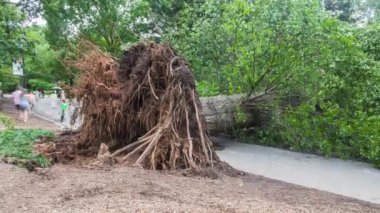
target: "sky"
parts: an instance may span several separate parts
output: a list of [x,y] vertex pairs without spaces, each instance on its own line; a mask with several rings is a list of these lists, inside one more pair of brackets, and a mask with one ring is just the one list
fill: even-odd
[[[40,14],[38,17],[34,18],[30,19],[32,20],[27,20],[25,24],[27,26],[33,25],[34,24],[42,26],[45,26],[46,25],[46,21]],[[20,0],[9,0],[9,2],[16,3],[20,2],[18,1]]]
[[33,25],[31,24],[41,25],[39,26],[44,26],[46,25],[46,21],[42,16],[38,16],[40,17],[34,18],[32,19],[27,21],[26,24],[28,26]]

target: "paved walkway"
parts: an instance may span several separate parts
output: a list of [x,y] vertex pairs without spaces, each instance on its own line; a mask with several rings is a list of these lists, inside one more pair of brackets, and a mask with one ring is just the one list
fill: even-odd
[[[38,115],[34,113],[31,115],[26,123],[17,119],[19,117],[19,113],[15,108],[10,98],[9,97],[7,98],[2,99],[2,108],[0,111],[0,113],[3,113],[11,118],[15,122],[15,126],[18,128],[39,128],[46,129],[54,131],[58,131],[61,127],[53,122],[49,121],[49,119],[43,119]],[[0,130],[6,129],[5,128],[5,127],[0,124]]]
[[236,168],[244,171],[270,178],[300,185],[326,191],[375,203],[380,204],[380,170],[373,168],[369,164],[330,158],[326,158],[319,156],[299,153],[273,148],[247,144],[243,144],[224,137],[219,137],[217,142],[225,147],[225,149],[217,152],[218,156],[224,161]]
[[41,116],[46,119],[46,118],[50,120],[63,128],[70,128],[70,122],[71,116],[74,112],[74,108],[73,107],[69,107],[69,108],[65,115],[65,120],[62,122],[60,122],[61,112],[58,103],[57,99],[55,108],[52,107],[52,103],[53,101],[50,97],[46,97],[44,98],[39,99],[37,103],[33,109],[33,112]]

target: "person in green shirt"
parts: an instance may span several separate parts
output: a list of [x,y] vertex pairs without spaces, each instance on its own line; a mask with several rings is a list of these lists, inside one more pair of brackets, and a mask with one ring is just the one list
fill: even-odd
[[65,99],[62,99],[60,106],[61,112],[61,122],[63,122],[65,118],[65,114],[68,108],[68,103],[66,103]]

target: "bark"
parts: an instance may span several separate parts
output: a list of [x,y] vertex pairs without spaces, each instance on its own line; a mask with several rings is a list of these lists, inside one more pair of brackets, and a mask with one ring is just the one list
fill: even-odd
[[204,97],[200,98],[202,106],[203,114],[205,117],[208,125],[209,131],[213,134],[215,134],[223,132],[227,132],[240,127],[248,126],[253,124],[253,118],[252,113],[246,112],[245,113],[247,120],[246,122],[239,122],[236,116],[236,112],[237,108],[241,103],[244,96],[243,94],[238,94],[229,96],[222,95],[210,97]]
[[[223,132],[230,132],[235,129],[254,127],[261,127],[267,125],[270,121],[273,109],[271,104],[273,99],[272,93],[265,92],[253,95],[247,99],[245,94],[237,94],[228,96],[224,95],[209,97],[204,97],[200,98],[202,106],[203,114],[205,116],[208,127],[211,134],[217,134]],[[243,122],[237,118],[237,110],[240,105],[241,113],[244,113],[245,121]]]

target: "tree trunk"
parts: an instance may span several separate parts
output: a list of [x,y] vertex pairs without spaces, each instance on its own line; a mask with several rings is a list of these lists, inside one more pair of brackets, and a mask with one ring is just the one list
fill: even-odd
[[199,98],[202,104],[202,109],[211,134],[217,134],[223,132],[229,132],[235,129],[254,127],[261,127],[269,124],[273,110],[271,103],[272,103],[273,97],[272,93],[260,93],[245,99],[246,94],[237,94],[229,96],[223,95]]
[[205,116],[208,127],[211,133],[214,134],[231,131],[231,130],[242,127],[252,124],[253,119],[250,113],[245,113],[246,117],[246,122],[238,122],[237,116],[237,111],[238,107],[244,96],[243,94],[238,94],[229,96],[222,95],[210,97],[204,97],[200,98],[201,103],[204,116]]

